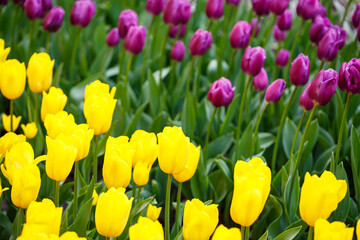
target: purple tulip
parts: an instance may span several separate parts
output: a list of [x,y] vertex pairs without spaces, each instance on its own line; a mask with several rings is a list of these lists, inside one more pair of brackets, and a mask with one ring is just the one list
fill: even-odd
[[209,32],[198,29],[200,30],[197,30],[190,41],[189,48],[192,55],[193,56],[201,56],[205,54],[207,50],[211,47],[212,41],[212,34]]
[[274,28],[274,37],[276,41],[280,42],[284,41],[286,37],[286,33],[285,31],[281,31],[277,25]]
[[286,82],[282,79],[276,79],[267,89],[265,95],[265,100],[269,103],[277,103],[280,99],[286,87]]
[[240,21],[236,23],[232,30],[230,34],[230,42],[232,47],[236,49],[241,49],[245,48],[248,44],[251,36],[252,30],[252,25],[245,21]]
[[298,15],[304,19],[304,20],[311,19],[312,19],[318,14],[319,2],[318,0],[299,0],[296,10]]
[[172,59],[179,62],[183,60],[185,53],[186,49],[184,43],[181,41],[176,41],[170,53],[170,55],[171,59]]
[[191,5],[189,1],[187,0],[169,0],[165,5],[163,17],[164,22],[167,24],[177,25],[181,23],[185,24],[186,23],[187,23],[191,16]]
[[304,85],[308,82],[310,70],[310,61],[308,57],[302,53],[295,58],[291,64],[290,73],[290,80],[295,86]]
[[180,5],[178,10],[179,18],[179,23],[186,24],[189,20],[191,16],[191,4],[189,0],[180,0]]
[[119,30],[118,28],[112,28],[109,32],[106,37],[106,42],[109,47],[112,47],[117,46],[120,41]]
[[268,82],[268,76],[265,69],[263,68],[262,68],[259,73],[255,76],[252,82],[252,85],[255,90],[260,92],[265,90],[267,88]]
[[96,11],[96,6],[95,2],[87,0],[79,0],[75,2],[71,11],[70,18],[72,26],[73,25],[84,27],[86,27],[90,22],[94,15]]
[[118,24],[119,34],[121,38],[125,38],[129,30],[132,26],[138,26],[138,17],[136,13],[132,10],[128,9],[130,10],[125,10],[120,13],[118,20]]
[[8,2],[8,0],[0,0],[0,5],[6,5]]
[[43,7],[42,0],[26,0],[24,4],[24,7],[26,15],[30,20],[33,20],[38,18],[42,18],[44,11]]
[[265,50],[261,47],[257,47],[251,48],[253,47],[248,46],[245,51],[242,58],[241,63],[241,67],[244,72],[254,77],[255,76],[260,72],[261,68],[263,68],[265,59],[266,59],[266,55]]
[[227,79],[223,77],[213,83],[210,88],[208,92],[208,100],[216,107],[227,106],[232,102],[234,95],[235,87],[232,87],[232,86],[231,82]]
[[281,15],[289,5],[289,0],[268,0],[268,7],[270,11],[271,12],[277,15]]
[[360,22],[360,4],[357,4],[356,8],[352,16],[352,22],[354,26],[355,27],[357,28],[359,26]]
[[258,16],[268,15],[269,14],[268,1],[269,0],[252,0],[252,4],[253,10]]
[[52,0],[42,0],[42,3],[44,12],[46,12],[50,10],[51,10],[52,6]]
[[331,28],[325,35],[321,40],[319,43],[317,50],[317,55],[320,60],[325,61],[332,61],[336,56],[339,50],[341,45],[343,45],[344,41],[341,37],[339,31],[335,30],[337,29]]
[[323,6],[319,0],[319,2],[318,9],[316,14],[312,19],[314,20],[316,16],[320,16],[324,18],[327,17],[327,11],[326,7]]
[[358,59],[352,58],[348,63],[344,62],[341,66],[339,73],[339,80],[338,84],[340,89],[345,92],[353,94],[360,94],[360,59]]
[[336,71],[330,68],[327,70],[322,69],[315,78],[309,88],[309,98],[316,103],[321,106],[325,105],[329,102],[336,91],[337,88],[339,75]]
[[233,6],[239,5],[240,1],[241,0],[226,0],[226,3],[229,5],[235,5]]
[[251,33],[256,26],[255,38],[256,37],[257,37],[260,31],[260,23],[258,23],[258,19],[257,18],[253,18],[251,21],[251,26],[252,28]]
[[280,30],[285,31],[289,30],[291,28],[292,22],[292,12],[288,9],[284,11],[283,14],[279,15],[277,19],[277,26],[278,26]]
[[300,105],[304,110],[305,111],[309,111],[314,108],[314,103],[309,97],[309,90],[312,83],[312,81],[310,81],[301,95],[299,99],[299,103]]
[[317,16],[313,22],[309,30],[309,35],[310,39],[313,43],[318,44],[325,34],[329,31],[332,26],[332,25],[329,19],[325,17],[326,18],[320,17],[322,16]]
[[156,16],[160,14],[163,10],[165,5],[165,0],[147,0],[146,5],[146,10],[151,14]]
[[125,49],[131,53],[135,55],[139,54],[142,50],[145,44],[146,38],[146,31],[145,27],[141,26],[131,26],[126,36],[124,44]]
[[341,42],[339,46],[339,49],[342,49],[345,44],[347,35],[345,30],[342,28],[336,25],[334,25],[333,28],[338,32],[340,40],[341,40]]
[[[186,29],[186,24],[181,24],[179,25],[173,26],[170,28],[169,35],[170,38],[177,38],[175,37],[182,38],[184,36]],[[179,29],[180,27],[180,31]]]
[[56,32],[61,27],[63,20],[63,19],[65,12],[63,8],[59,6],[52,8],[47,14],[44,19],[42,24],[44,29],[49,32]]
[[224,5],[223,0],[208,0],[206,5],[206,9],[205,9],[207,17],[211,19],[219,19],[223,16],[224,10]]
[[277,65],[283,67],[287,65],[289,58],[289,51],[285,49],[281,49],[277,55],[276,57],[276,61],[275,61]]

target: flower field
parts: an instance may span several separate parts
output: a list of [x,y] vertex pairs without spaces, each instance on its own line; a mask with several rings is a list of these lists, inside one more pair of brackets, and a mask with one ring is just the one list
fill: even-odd
[[120,0],[0,0],[0,209],[0,239],[23,240],[74,240],[79,239],[116,240],[257,240],[352,240],[360,237],[360,4],[352,0]]

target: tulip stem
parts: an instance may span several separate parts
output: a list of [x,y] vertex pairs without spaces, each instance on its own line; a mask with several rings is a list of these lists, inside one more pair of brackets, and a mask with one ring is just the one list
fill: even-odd
[[103,65],[100,71],[99,77],[104,79],[104,82],[106,78],[105,69],[106,71],[107,62],[111,59],[109,59],[113,50],[112,46],[111,48],[110,46],[107,51],[107,53],[103,63]]
[[132,191],[132,197],[135,198],[136,194],[136,188],[137,186],[134,181]]
[[269,26],[266,34],[265,39],[263,43],[263,48],[265,49],[266,46],[270,36],[272,30],[277,18],[277,15],[273,14],[273,16],[270,26]]
[[289,60],[287,64],[286,71],[283,73],[286,75],[288,74],[291,61],[292,61],[292,59],[295,49],[298,38],[299,38],[303,28],[305,21],[304,19],[301,19],[301,23],[299,28],[293,41],[293,42],[290,53],[289,58]]
[[213,19],[210,19],[210,21],[207,29],[208,29],[209,32],[211,32],[211,28],[213,23]]
[[256,125],[256,126],[253,138],[252,139],[250,149],[251,151],[250,152],[252,156],[254,149],[254,144],[256,144],[257,137],[260,124],[262,118],[269,104],[270,103],[266,103],[266,104],[259,117],[258,118]]
[[60,183],[59,181],[55,181],[55,184],[54,197],[55,206],[58,207],[59,207],[59,183]]
[[325,62],[322,60],[320,66],[319,67],[319,71],[321,71],[323,67]]
[[282,130],[285,120],[288,110],[295,95],[298,88],[297,86],[296,86],[292,93],[288,102],[283,112],[280,122],[277,134],[274,148],[272,157],[271,168],[273,177],[275,175],[276,167],[276,160],[278,148],[279,146],[280,138]]
[[292,174],[293,170],[292,162],[293,154],[297,138],[299,132],[303,121],[307,112],[308,111],[304,111],[301,118],[296,131],[293,142],[291,147],[290,154],[290,171]]
[[177,198],[176,210],[175,221],[175,233],[177,234],[179,231],[179,223],[180,207],[181,197],[182,183],[180,182],[178,183]]
[[341,22],[340,27],[342,27],[344,22],[347,15],[347,13],[351,4],[353,0],[349,0],[347,3],[344,14],[343,15]]
[[238,156],[238,152],[239,140],[241,131],[242,119],[243,110],[246,96],[247,90],[251,80],[252,76],[250,75],[249,75],[243,91],[241,101],[239,113],[238,117],[238,121],[236,133],[235,152],[235,160],[237,160]]
[[217,111],[217,107],[214,107],[211,117],[209,122],[206,136],[205,141],[204,150],[203,154],[204,152],[204,158],[203,158],[205,162],[207,159],[207,152],[209,139],[211,132],[212,126],[216,111]]
[[38,111],[39,107],[38,109],[39,101],[39,95],[40,95],[39,93],[35,93],[36,97],[35,95],[34,110],[34,121],[37,125],[38,117]]
[[245,227],[244,239],[242,240],[249,240],[249,233],[250,227]]
[[110,240],[110,238],[108,237],[106,237],[105,240]]
[[77,211],[77,208],[78,204],[77,206],[78,190],[78,174],[79,168],[78,170],[79,165],[79,161],[75,161],[74,179],[74,195],[73,212],[73,219],[75,220],[76,215]]
[[13,100],[10,100],[10,131],[13,132],[13,109],[14,111],[13,107],[14,109],[13,104]]
[[50,34],[51,33],[47,32],[46,41],[46,53],[49,53],[50,37]]
[[346,120],[347,113],[349,108],[350,100],[352,95],[350,92],[347,97],[346,104],[344,109],[339,131],[338,140],[335,157],[335,162],[334,160],[335,165],[332,169],[336,169],[337,163],[338,165],[339,156],[341,149],[343,133],[344,129],[344,125]]
[[235,58],[237,51],[237,50],[236,48],[233,52],[233,53],[230,60],[227,72],[225,76],[226,77],[228,77],[231,69],[231,67]]
[[124,102],[123,107],[126,109],[128,109],[129,105],[128,100],[129,96],[127,88],[128,86],[128,79],[130,70],[134,55],[132,54],[131,53],[128,61],[128,63],[126,73],[126,77],[124,83],[124,89],[123,98]]
[[19,208],[19,213],[17,225],[17,235],[16,235],[17,237],[20,236],[21,230],[22,220],[24,212],[25,211],[21,208]]
[[309,229],[308,236],[307,240],[312,240],[313,238],[314,228],[310,226]]
[[190,69],[188,75],[188,77],[186,87],[186,96],[187,96],[189,92],[190,84],[191,76],[194,64],[196,57],[194,56],[193,55],[191,64]]
[[70,71],[70,80],[72,80],[73,74],[73,70],[75,62],[76,55],[79,41],[80,37],[81,27],[78,27],[76,34],[75,40],[74,42],[72,54],[71,58]]
[[171,185],[172,175],[170,174],[168,174],[167,184],[166,191],[165,208],[165,240],[170,240],[170,197]]
[[162,70],[163,66],[164,56],[165,49],[169,34],[171,27],[171,25],[169,25],[167,31],[166,35],[165,36],[164,41],[161,48],[160,62],[159,77],[159,82],[161,85],[162,75]]
[[97,181],[97,170],[98,166],[97,149],[99,139],[99,135],[96,135],[94,144],[94,150],[93,167],[93,176],[95,180],[95,184]]
[[32,39],[34,31],[34,21],[36,20],[32,20],[31,19],[30,24],[29,39],[27,52],[26,57],[27,59],[25,60],[29,60],[30,56],[31,48]]
[[139,186],[137,195],[136,202],[138,204],[140,200],[141,186]]
[[124,57],[125,49],[121,49],[120,45],[119,47],[119,51],[121,51],[121,53],[119,55],[119,61],[118,59],[119,63],[119,69],[117,79],[118,83],[121,79],[122,63],[122,61]]

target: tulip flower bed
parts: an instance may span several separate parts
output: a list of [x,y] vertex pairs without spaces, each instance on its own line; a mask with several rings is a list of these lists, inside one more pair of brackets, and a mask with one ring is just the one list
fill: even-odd
[[0,239],[25,240],[62,239],[198,240],[257,239],[263,240],[326,239],[348,240],[360,238],[360,65],[358,42],[360,38],[360,6],[353,1],[297,0],[123,0],[0,0],[0,165]]

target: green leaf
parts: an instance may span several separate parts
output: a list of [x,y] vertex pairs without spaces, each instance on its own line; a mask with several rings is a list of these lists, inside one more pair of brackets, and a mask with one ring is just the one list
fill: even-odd
[[137,124],[140,118],[140,117],[148,103],[149,102],[145,102],[136,112],[134,116],[126,129],[124,133],[124,135],[126,135],[130,136],[135,130]]
[[190,93],[188,93],[185,99],[185,101],[184,105],[181,119],[182,125],[183,130],[186,136],[190,137],[190,139],[193,138],[193,134],[195,129],[196,121],[196,114],[195,105],[193,97]]
[[80,208],[80,209],[73,224],[69,226],[68,230],[71,231],[75,231],[78,235],[80,237],[85,237],[87,236],[86,232],[87,230],[87,226],[90,219],[91,214],[92,202],[94,200],[90,199]]
[[298,227],[292,228],[285,231],[275,238],[273,239],[276,240],[290,240],[294,239],[301,229],[302,227],[300,226]]
[[224,160],[220,159],[216,159],[215,161],[218,166],[222,171],[227,180],[231,183],[233,183],[232,179],[232,175],[231,171],[228,166],[225,162]]
[[222,171],[223,170],[218,169],[210,174],[209,177],[209,178],[213,191],[215,197],[214,200],[215,203],[219,203],[225,198],[229,191],[233,188],[232,184],[227,181],[225,175]]
[[231,146],[233,142],[233,134],[225,134],[227,135],[222,135],[222,136],[209,143],[208,148],[208,158],[212,158],[218,155],[219,154],[224,154],[228,151]]
[[[105,150],[106,143],[108,139],[109,136],[111,136],[114,130],[116,125],[117,125],[118,120],[115,120],[111,125],[110,129],[106,132],[100,140],[99,140],[97,148],[97,155],[100,156],[104,154]],[[95,135],[94,138],[96,137]]]
[[359,173],[360,153],[360,141],[359,136],[354,126],[352,126],[351,131],[351,168],[354,182],[355,190],[355,194],[358,208],[360,209],[360,186]]
[[[8,217],[5,213],[1,212],[0,213],[0,235],[1,239],[9,239],[11,235],[12,231],[12,225]],[[15,223],[14,225],[16,225]]]
[[220,135],[223,135],[226,129],[227,129],[230,122],[234,116],[238,106],[239,106],[240,98],[240,94],[236,94],[232,102],[229,106],[227,110],[225,118],[221,126],[220,131]]
[[140,213],[146,208],[147,208],[150,203],[151,203],[155,196],[151,196],[153,197],[150,197],[141,201],[135,205],[136,206],[131,209],[130,217],[128,218],[133,219],[134,219],[134,217]]
[[149,131],[152,132],[157,133],[161,132],[166,125],[168,116],[168,113],[166,112],[161,112],[155,117],[150,127]]
[[[297,128],[297,127],[293,121],[291,120],[292,119],[286,118],[283,130],[282,142],[285,153],[288,159],[290,156],[290,152],[292,144],[294,140],[295,135]],[[302,137],[302,134],[299,132],[298,136],[297,136],[294,152],[296,152],[300,144],[300,141]]]
[[148,100],[150,104],[150,108],[153,115],[154,116],[158,114],[160,105],[159,99],[160,101],[160,90],[159,86],[149,68],[148,73],[148,84],[149,82],[148,91],[149,91],[148,96]]
[[240,156],[246,159],[247,158],[251,157],[251,153],[250,144],[252,140],[253,128],[253,122],[251,121],[248,125],[241,137],[241,138],[238,144],[239,144],[238,149],[238,156]]
[[267,231],[257,240],[267,240],[268,238],[268,231]]

